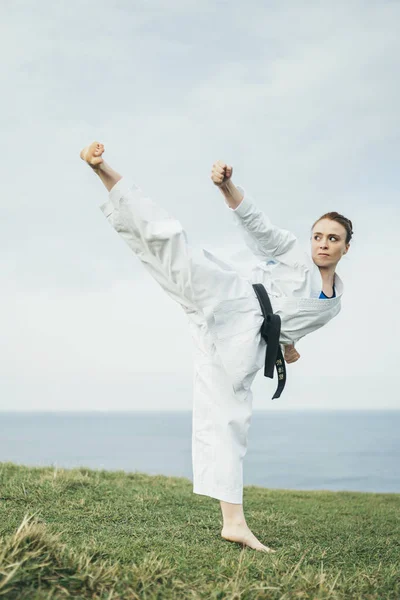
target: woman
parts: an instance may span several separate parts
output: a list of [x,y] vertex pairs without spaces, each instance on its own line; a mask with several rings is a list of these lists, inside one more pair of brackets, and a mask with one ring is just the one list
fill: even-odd
[[265,552],[276,552],[260,542],[247,526],[243,510],[243,479],[242,462],[247,450],[247,439],[252,411],[252,396],[251,385],[259,369],[264,365],[266,344],[260,333],[264,317],[252,283],[262,283],[268,292],[274,312],[281,316],[280,342],[284,347],[285,362],[292,363],[300,357],[294,345],[302,337],[324,325],[339,312],[343,283],[335,271],[337,263],[348,250],[352,232],[352,222],[337,213],[327,213],[315,222],[311,241],[312,257],[302,250],[293,234],[272,224],[240,187],[232,183],[232,168],[219,160],[213,166],[211,176],[213,182],[222,192],[233,217],[257,262],[251,273],[241,275],[230,261],[224,261],[205,249],[199,250],[189,245],[186,233],[179,221],[150,199],[129,179],[114,171],[103,159],[104,144],[94,142],[81,151],[80,157],[88,163],[107,188],[110,197],[100,207],[105,217],[171,298],[181,305],[187,316],[193,340],[194,360],[192,439],[193,492],[220,500],[223,519],[222,538]]

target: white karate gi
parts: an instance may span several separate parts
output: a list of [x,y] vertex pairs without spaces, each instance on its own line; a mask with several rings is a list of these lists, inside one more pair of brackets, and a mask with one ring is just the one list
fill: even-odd
[[[281,316],[280,344],[290,344],[322,326],[339,313],[343,288],[342,280],[335,274],[336,297],[329,299],[319,299],[322,283],[320,270],[292,233],[274,226],[240,187],[244,197],[237,209],[229,209],[255,259],[254,266],[246,273],[236,268],[234,263],[219,258],[205,249],[196,249],[188,244],[187,236],[180,222],[142,192],[129,178],[124,177],[110,190],[109,199],[99,207],[109,222],[167,293],[181,305],[187,316],[194,344],[193,414],[192,439],[193,492],[240,505],[243,500],[243,478],[242,463],[247,450],[247,438],[252,412],[252,396],[251,385],[259,369],[264,368],[266,345],[260,334],[263,317],[252,283],[262,283],[268,292],[274,312]],[[284,394],[276,402],[284,401]]]

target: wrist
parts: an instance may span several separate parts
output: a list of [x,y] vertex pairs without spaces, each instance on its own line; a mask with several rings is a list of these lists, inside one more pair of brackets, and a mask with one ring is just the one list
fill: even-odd
[[227,203],[230,208],[235,209],[239,206],[243,198],[243,194],[239,191],[233,183],[231,179],[230,179],[225,182],[219,186],[220,189]]
[[230,178],[224,182],[219,186],[222,192],[222,193],[226,194],[225,193],[229,194],[233,193],[236,188],[232,181],[232,179]]

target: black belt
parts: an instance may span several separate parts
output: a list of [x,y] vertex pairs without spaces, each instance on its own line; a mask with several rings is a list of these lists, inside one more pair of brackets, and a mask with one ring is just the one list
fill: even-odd
[[267,343],[264,374],[265,377],[273,378],[274,366],[276,366],[278,377],[278,387],[272,399],[279,398],[286,384],[286,373],[285,362],[279,342],[281,327],[281,319],[279,315],[273,313],[272,306],[267,292],[263,284],[252,284],[258,298],[262,311],[264,317],[264,321],[261,327],[261,334],[263,338]]

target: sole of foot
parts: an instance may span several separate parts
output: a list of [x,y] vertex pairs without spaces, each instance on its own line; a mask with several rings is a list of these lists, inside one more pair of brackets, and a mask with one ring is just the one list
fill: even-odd
[[81,150],[80,154],[80,158],[86,162],[92,167],[95,168],[99,166],[103,161],[102,155],[104,151],[104,145],[96,141]]

